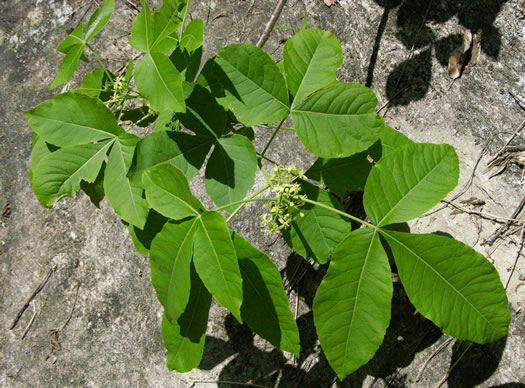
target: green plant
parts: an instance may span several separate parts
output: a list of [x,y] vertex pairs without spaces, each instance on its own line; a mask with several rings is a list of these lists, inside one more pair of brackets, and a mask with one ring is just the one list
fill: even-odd
[[[86,74],[79,89],[59,94],[25,113],[34,134],[30,173],[32,187],[41,204],[50,208],[55,201],[83,189],[97,206],[104,196],[126,224],[138,251],[150,255],[152,281],[164,311],[162,330],[169,370],[188,371],[198,366],[203,352],[208,313],[212,296],[240,321],[278,348],[299,355],[300,347],[298,328],[290,310],[279,271],[269,258],[228,227],[228,223],[248,202],[265,201],[268,211],[261,221],[273,231],[281,232],[288,245],[308,260],[331,265],[316,294],[312,311],[319,339],[329,362],[341,380],[371,359],[382,342],[389,323],[392,288],[390,261],[382,245],[389,245],[401,280],[413,305],[450,336],[483,344],[506,335],[510,317],[505,291],[493,266],[473,249],[453,239],[436,235],[419,235],[394,231],[387,226],[412,220],[433,207],[457,185],[459,170],[457,156],[452,146],[415,143],[391,128],[374,111],[377,101],[373,92],[360,84],[336,82],[336,69],[343,63],[341,45],[331,32],[304,28],[284,45],[284,59],[278,63],[258,47],[238,43],[223,48],[200,70],[204,23],[198,18],[185,25],[189,5],[184,0],[165,0],[161,9],[152,12],[145,1],[132,26],[130,44],[145,55],[136,64],[131,60],[124,74],[109,72],[88,42],[103,29],[114,11],[114,0],[104,0],[85,27],[80,24],[58,48],[65,55],[52,88],[70,80],[87,46],[103,67]],[[294,131],[306,148],[320,158],[305,172],[269,161],[265,154],[286,119],[291,116]],[[363,204],[370,222],[346,213],[334,194],[365,190]],[[205,168],[205,187],[216,208],[207,210],[190,190],[189,183],[201,168]],[[249,137],[253,126],[277,123],[273,135],[261,152],[256,151]],[[266,177],[266,186],[249,196],[258,170]],[[129,132],[135,127],[154,124],[156,129],[142,138]],[[265,169],[263,162],[276,165],[272,177]],[[351,231],[351,220],[364,226]],[[260,197],[270,188],[274,196]],[[135,124],[123,129],[129,119]],[[230,214],[225,220],[220,210]]]

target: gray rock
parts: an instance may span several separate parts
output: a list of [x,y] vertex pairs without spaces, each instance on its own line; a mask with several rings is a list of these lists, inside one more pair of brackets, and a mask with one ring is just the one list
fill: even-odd
[[[0,195],[0,212],[9,203],[12,212],[0,228],[0,385],[4,387],[130,387],[197,387],[205,384],[192,380],[247,382],[279,387],[382,386],[436,386],[469,345],[458,343],[435,355],[417,382],[416,377],[431,353],[446,339],[434,325],[416,313],[397,282],[391,321],[384,343],[373,360],[340,385],[317,344],[310,309],[315,289],[323,275],[323,269],[300,260],[273,234],[262,228],[258,217],[262,208],[251,203],[231,225],[275,261],[287,278],[305,272],[297,288],[290,290],[291,307],[299,300],[298,322],[303,334],[301,359],[296,362],[238,324],[220,305],[212,305],[205,353],[200,369],[185,374],[169,373],[165,366],[165,353],[160,332],[161,308],[152,289],[147,258],[136,253],[126,229],[104,200],[97,210],[83,194],[62,200],[50,211],[41,207],[30,189],[28,177],[32,134],[24,119],[23,112],[60,91],[48,91],[62,57],[54,50],[72,27],[88,18],[96,3],[88,0],[0,0]],[[279,60],[284,42],[298,30],[307,15],[308,26],[332,30],[344,45],[344,65],[338,72],[341,81],[366,83],[377,93],[386,123],[418,141],[445,142],[456,147],[463,172],[457,192],[473,178],[460,200],[475,197],[486,201],[481,211],[508,218],[523,197],[522,169],[514,164],[490,180],[491,171],[484,171],[489,156],[499,150],[523,120],[523,111],[508,92],[525,101],[523,3],[516,0],[445,1],[341,0],[329,9],[321,0],[290,0],[277,24],[287,28],[276,29],[264,48]],[[523,253],[507,290],[514,316],[507,338],[486,346],[472,345],[450,373],[448,387],[524,386],[525,380],[524,318],[525,290],[522,279],[525,272]],[[233,42],[255,43],[272,11],[273,1],[211,0],[193,3],[192,15],[206,21],[205,56],[210,58],[219,48]],[[413,232],[445,232],[475,247],[493,262],[505,283],[516,256],[519,235],[509,235],[492,246],[481,245],[500,225],[488,220],[446,208],[409,224]],[[111,69],[118,69],[135,53],[127,44],[130,25],[136,12],[128,1],[117,1],[117,12],[107,29],[93,42]],[[477,66],[468,66],[462,77],[452,83],[445,64],[464,28],[482,30],[482,51]],[[281,132],[269,157],[284,163],[306,168],[313,160],[291,132]],[[13,330],[8,330],[17,313],[48,271],[55,270]],[[266,128],[256,128],[258,148],[262,146],[272,132]],[[197,177],[192,187],[205,200],[201,177]],[[94,60],[80,68],[80,75],[97,66]],[[475,166],[488,140],[492,140],[474,173]],[[34,321],[25,338],[21,337],[34,314]],[[518,135],[512,144],[523,146],[523,135]],[[72,86],[79,84],[80,76],[73,77]],[[213,383],[224,388],[231,384]]]

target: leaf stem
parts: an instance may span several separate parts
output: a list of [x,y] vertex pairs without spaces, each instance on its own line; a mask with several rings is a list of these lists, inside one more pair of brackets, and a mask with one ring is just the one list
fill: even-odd
[[334,208],[326,205],[322,203],[305,198],[304,201],[311,204],[322,207],[329,210],[355,221],[372,228],[377,230],[376,226],[349,214]]
[[274,139],[280,129],[286,118],[282,120],[276,128],[267,144],[266,145],[260,156],[260,158],[264,157],[264,156],[270,145]]
[[[248,203],[246,200],[245,202],[239,205],[231,214],[226,221],[227,223],[230,222],[233,217]],[[257,196],[258,195],[263,192],[271,186],[268,184],[265,185],[265,186],[256,192],[247,199],[250,200]]]
[[275,201],[279,198],[277,197],[266,197],[262,198],[254,198],[237,201],[230,203],[229,204],[212,209],[212,211],[216,211],[223,210],[232,206],[243,204],[249,202],[264,201],[268,201],[270,202]]
[[114,80],[111,74],[106,67],[99,56],[96,52],[89,44],[90,43],[86,43],[86,45],[88,48],[93,54],[99,63],[102,67],[104,71],[108,77],[111,81],[112,82],[114,82]]
[[181,40],[183,32],[187,17],[190,5],[191,0],[188,0],[188,1],[185,7],[184,12],[183,19],[178,32],[179,43],[179,45]]
[[[295,131],[295,128],[284,127],[280,126],[282,127],[279,129],[291,131]],[[272,125],[268,124],[264,126],[267,126],[265,127],[272,128],[277,128],[277,126]]]
[[[268,185],[271,186],[271,179],[269,175],[262,164],[262,163],[259,162],[259,168],[261,171]],[[263,157],[265,156],[260,156]]]

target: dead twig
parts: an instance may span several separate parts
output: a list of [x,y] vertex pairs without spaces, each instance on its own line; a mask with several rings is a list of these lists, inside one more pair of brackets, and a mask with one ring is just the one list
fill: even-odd
[[525,110],[525,103],[523,102],[516,96],[510,91],[508,92],[522,110]]
[[[491,143],[493,138],[492,138],[487,141],[482,150],[473,168],[468,180],[463,187],[450,201],[453,201],[465,194],[472,184],[477,169],[483,157],[488,150],[488,148]],[[444,209],[447,206],[442,206],[442,207],[427,213],[421,217],[426,217],[436,213]]]
[[284,7],[286,0],[279,0],[279,1],[266,26],[261,36],[256,44],[257,47],[262,48],[268,39]]
[[452,371],[457,365],[472,345],[472,343],[469,343],[469,344],[465,350],[456,361],[450,368],[448,372],[447,372],[436,386],[435,388],[439,388],[446,382],[450,375],[450,374]]
[[61,330],[65,330],[64,329],[70,321],[72,317],[74,310],[75,309],[79,293],[80,288],[80,284],[78,284],[77,287],[74,301],[71,310],[67,319],[63,325],[61,329]]
[[524,120],[515,131],[500,150],[491,158],[487,164],[489,168],[493,165],[496,160],[507,148],[514,139],[521,131],[525,126],[525,120]]
[[442,343],[442,344],[437,347],[427,359],[421,368],[416,378],[416,382],[419,382],[425,369],[431,360],[438,354],[443,350],[452,342],[456,339],[452,337],[449,337],[449,338]]
[[445,203],[465,213],[477,215],[483,218],[491,220],[499,223],[512,222],[516,223],[525,224],[525,220],[519,219],[508,218],[487,213],[468,209],[464,207],[455,204],[447,200],[442,200],[441,202]]
[[[295,321],[297,321],[299,310],[299,284],[297,284],[296,295],[295,304],[294,315]],[[295,354],[293,354],[292,358],[294,367],[296,367],[297,360]]]
[[195,384],[228,384],[242,386],[256,387],[265,388],[269,388],[265,385],[261,385],[252,383],[243,383],[224,380],[190,380],[192,383],[191,387],[194,387]]
[[10,327],[10,330],[13,330],[16,326],[21,317],[31,302],[36,296],[41,291],[48,281],[52,274],[55,270],[56,268],[56,264],[54,267],[49,270],[45,277],[25,302],[21,309],[18,312]]
[[[497,239],[504,233],[509,229],[512,223],[511,221],[507,221],[506,223],[496,230],[496,232],[491,235],[483,244],[484,245],[492,246]],[[524,197],[519,204],[510,217],[512,219],[516,219],[524,207],[525,205],[525,197]]]
[[34,300],[32,301],[34,312],[27,326],[22,335],[21,339],[24,339],[29,331],[37,315],[39,315],[39,311],[37,311],[36,304]]
[[506,290],[514,273],[522,250],[524,245],[525,235],[525,224],[521,227],[520,241],[515,258],[513,266],[505,285]]
[[137,12],[140,12],[140,10],[134,3],[129,0],[126,0],[126,4],[131,8]]

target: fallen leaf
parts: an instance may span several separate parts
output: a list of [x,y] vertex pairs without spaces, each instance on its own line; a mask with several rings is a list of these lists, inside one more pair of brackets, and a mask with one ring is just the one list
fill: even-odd
[[477,33],[473,35],[473,36],[471,52],[471,57],[470,64],[475,65],[476,65],[478,60],[481,47],[481,33]]
[[472,32],[467,28],[464,33],[462,45],[455,49],[451,55],[449,59],[448,66],[448,73],[451,78],[456,79],[460,77],[464,67],[466,58],[467,51],[470,49],[472,42]]

